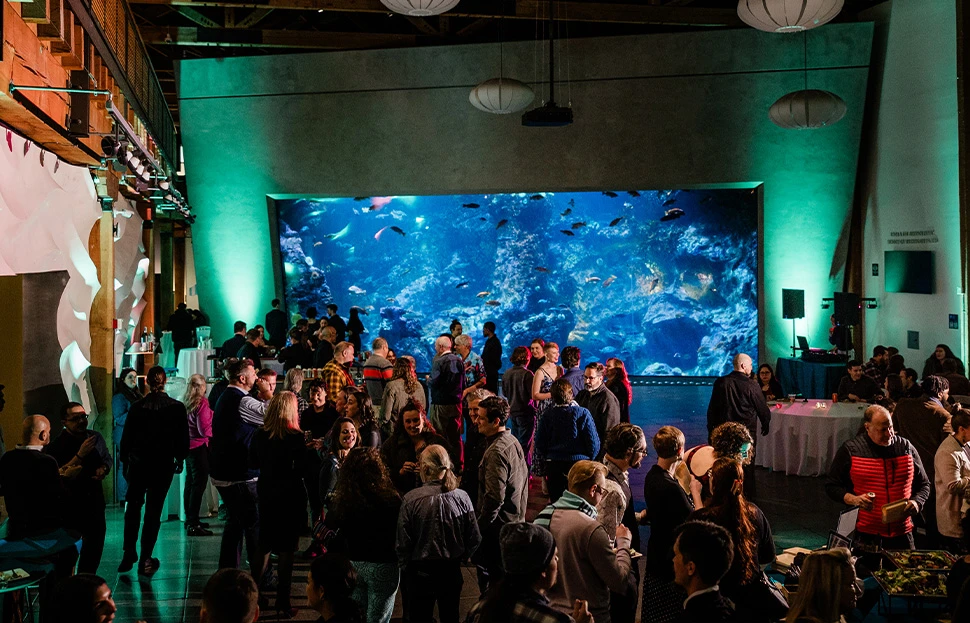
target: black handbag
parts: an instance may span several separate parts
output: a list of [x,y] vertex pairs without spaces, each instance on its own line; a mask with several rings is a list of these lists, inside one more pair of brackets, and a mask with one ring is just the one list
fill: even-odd
[[789,604],[787,599],[778,586],[774,584],[763,570],[760,577],[756,577],[749,586],[749,605],[754,606],[756,611],[773,621],[784,619],[788,615]]

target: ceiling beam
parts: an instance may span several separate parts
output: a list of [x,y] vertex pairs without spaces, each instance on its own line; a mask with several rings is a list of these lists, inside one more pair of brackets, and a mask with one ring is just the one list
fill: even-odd
[[418,17],[406,16],[406,19],[421,32],[427,35],[436,36],[440,35],[439,31],[426,20],[424,18]]
[[184,5],[175,5],[177,6],[176,10],[182,15],[201,26],[209,28],[217,28],[222,26],[222,25],[202,14],[195,9]]
[[[742,25],[734,8],[712,8],[613,3],[589,3],[575,1],[557,2],[557,13],[570,21],[602,23],[615,23],[721,27]],[[388,9],[378,0],[251,0],[247,2],[238,0],[129,0],[130,4],[164,5],[186,7],[214,7],[259,8],[290,10],[304,10],[388,14]],[[509,19],[534,19],[537,13],[548,15],[550,0],[517,0],[514,13],[504,16]],[[453,18],[491,19],[501,17],[502,13],[493,11],[466,12],[457,10],[446,14]]]
[[212,29],[189,27],[167,28],[147,27],[140,30],[146,44],[161,46],[232,47],[325,49],[330,50],[363,49],[415,46],[417,42],[417,35],[334,32],[323,32],[295,30]]
[[260,8],[253,11],[241,20],[236,23],[236,27],[245,29],[247,28],[251,28],[271,13],[272,13],[273,9],[264,9]]

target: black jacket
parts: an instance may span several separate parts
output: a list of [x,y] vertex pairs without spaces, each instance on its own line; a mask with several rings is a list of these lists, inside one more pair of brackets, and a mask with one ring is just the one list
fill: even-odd
[[273,309],[265,315],[265,329],[269,336],[269,342],[279,349],[283,347],[286,343],[289,321],[287,315],[284,311],[277,309]]
[[482,360],[486,371],[486,375],[493,374],[497,375],[502,363],[502,355],[503,351],[501,343],[497,337],[493,335],[486,340],[481,355]]
[[222,394],[214,411],[212,426],[213,435],[210,441],[210,473],[213,479],[228,482],[242,482],[258,477],[258,471],[249,467],[249,450],[254,433],[260,427],[242,420],[239,413],[239,405],[245,395],[241,389],[231,386]]
[[709,623],[735,620],[735,609],[733,603],[718,591],[703,594],[688,600],[680,621],[687,623]]
[[753,439],[757,439],[757,425],[760,420],[763,435],[768,433],[771,414],[759,384],[740,371],[734,371],[727,375],[719,378],[715,381],[707,413],[709,434],[719,425],[728,421],[739,422],[749,429]]
[[141,474],[146,470],[153,472],[163,469],[173,468],[188,456],[189,436],[186,408],[182,403],[169,397],[163,392],[154,392],[133,404],[130,409],[119,448],[119,459],[125,466],[131,478]]
[[245,336],[239,334],[235,334],[223,343],[221,350],[221,356],[224,358],[236,356],[239,350],[246,341]]
[[57,460],[36,450],[19,447],[5,453],[0,459],[0,493],[4,494],[9,521],[9,539],[17,539],[49,532],[63,526],[64,494],[58,470]]
[[605,453],[605,444],[606,434],[608,430],[620,423],[620,405],[616,397],[604,382],[597,390],[583,390],[574,398],[578,404],[591,412],[601,444],[601,448],[598,459]]

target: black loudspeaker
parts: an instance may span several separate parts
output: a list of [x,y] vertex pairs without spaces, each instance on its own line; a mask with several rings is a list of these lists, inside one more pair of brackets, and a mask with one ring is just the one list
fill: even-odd
[[782,293],[783,301],[783,319],[800,319],[805,317],[804,290],[783,289]]
[[[68,121],[68,130],[74,137],[89,137],[90,100],[92,95],[85,93],[70,93],[70,109]],[[70,87],[78,89],[90,89],[90,79],[86,70],[76,70],[70,72]]]
[[834,313],[837,324],[844,326],[854,326],[860,324],[860,300],[857,294],[842,292],[836,292],[834,295]]

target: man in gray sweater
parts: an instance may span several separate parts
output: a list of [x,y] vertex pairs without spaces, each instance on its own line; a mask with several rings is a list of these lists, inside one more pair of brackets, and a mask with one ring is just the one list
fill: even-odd
[[602,463],[583,460],[574,464],[568,475],[568,489],[561,498],[544,509],[536,518],[535,524],[549,529],[555,539],[559,551],[560,581],[548,591],[547,595],[556,611],[571,615],[576,599],[588,600],[590,612],[597,623],[611,623],[610,604],[610,592],[625,594],[631,587],[630,575],[632,564],[630,551],[631,531],[621,523],[616,528],[616,552],[603,525],[596,520],[597,514],[596,507],[605,494],[606,468]]
[[486,448],[479,467],[478,508],[478,523],[482,538],[482,542],[476,554],[475,561],[478,567],[479,588],[484,595],[490,583],[498,580],[504,574],[500,550],[500,530],[505,524],[524,521],[527,507],[529,470],[520,444],[506,427],[510,412],[509,403],[503,398],[493,396],[480,401],[472,418],[479,431],[485,438]]

